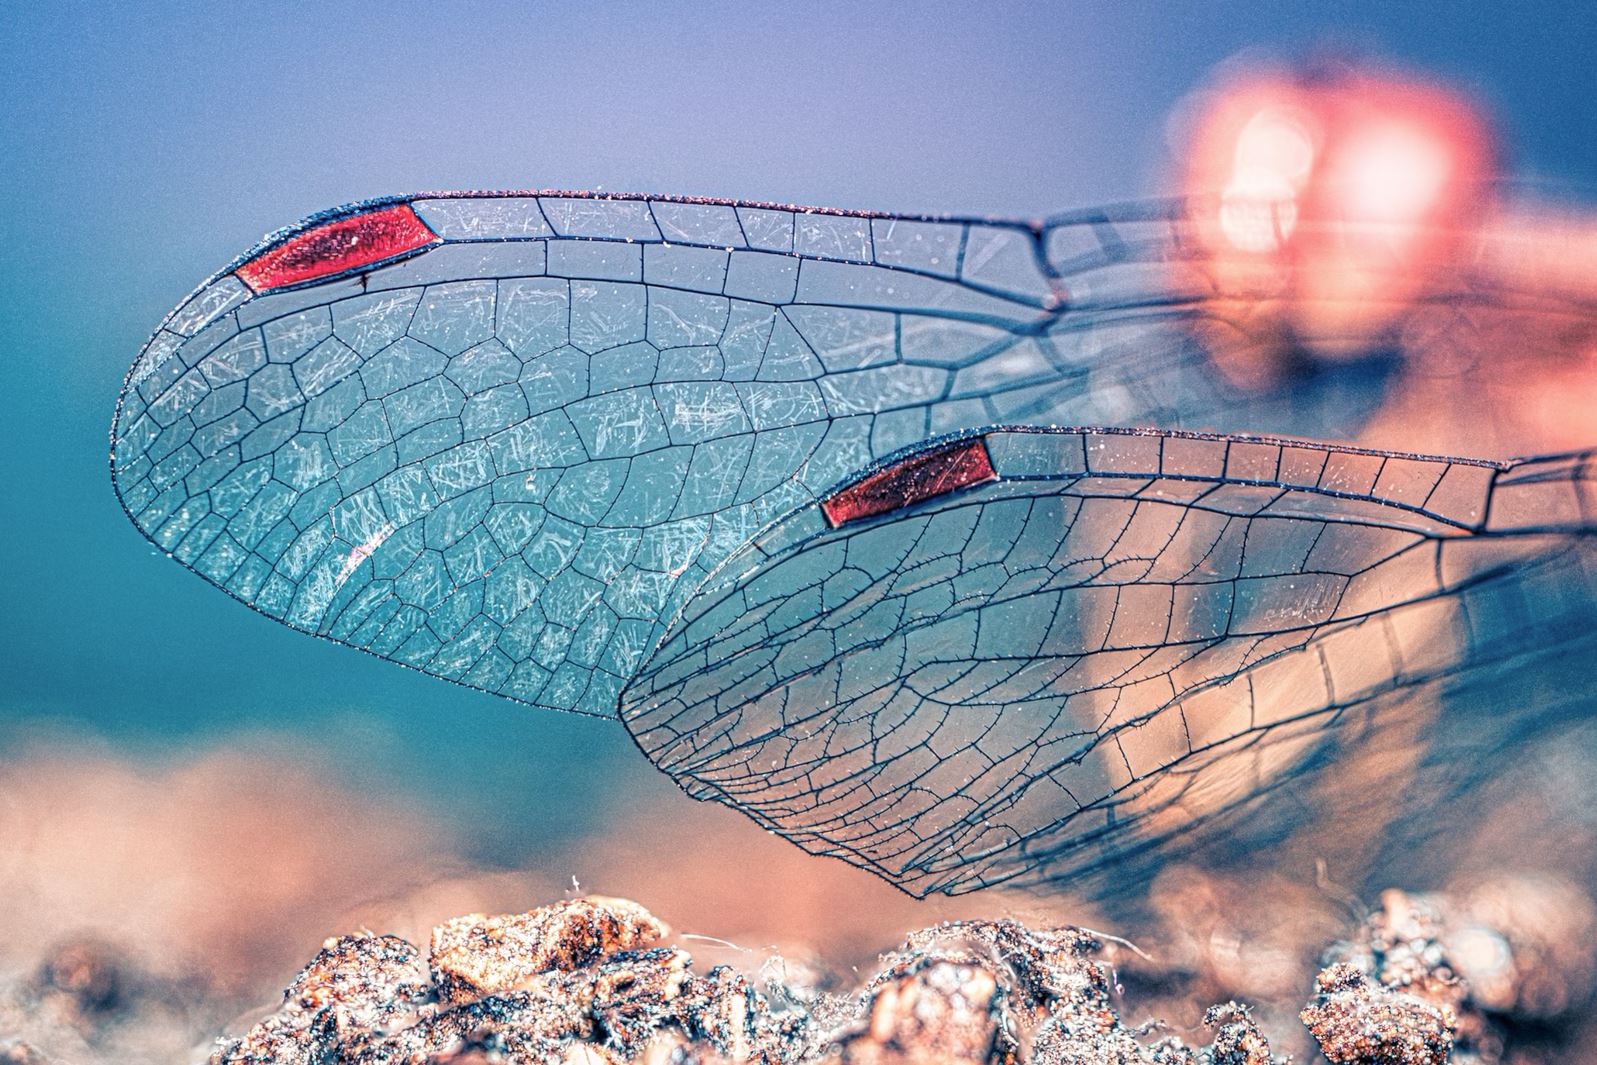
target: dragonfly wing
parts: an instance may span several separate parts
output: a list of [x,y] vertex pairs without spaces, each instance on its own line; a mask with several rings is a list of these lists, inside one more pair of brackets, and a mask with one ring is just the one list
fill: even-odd
[[[157,546],[222,589],[281,622],[468,685],[538,705],[613,715],[617,693],[688,591],[755,531],[874,459],[938,433],[1008,419],[1091,414],[1107,396],[1116,420],[1209,421],[1225,404],[1175,320],[1187,311],[1186,296],[1165,287],[1124,302],[1124,319],[1104,300],[1072,312],[1069,287],[1172,244],[1169,209],[1083,220],[1066,270],[1048,260],[1044,230],[1031,224],[863,215],[702,201],[545,195],[449,195],[374,202],[325,214],[270,238],[216,276],[167,318],[130,370],[113,427],[113,481],[128,514]],[[1189,377],[1186,411],[1132,386],[1130,347]]]
[[1353,436],[1387,386],[1378,363],[1329,367],[1261,389],[1230,388],[1184,324],[1213,310],[1183,212],[1170,205],[1122,208],[1033,223],[857,214],[721,202],[550,194],[444,194],[372,202],[318,216],[266,240],[213,278],[167,318],[129,371],[113,427],[113,481],[127,512],[153,543],[219,587],[282,623],[529,704],[606,714],[669,618],[704,577],[758,530],[878,458],[945,432],[1008,421],[1210,428]]
[[[1591,523],[1584,513],[1555,533],[1529,533],[1535,522],[1507,518],[1488,533],[1489,503],[1503,467],[1257,439],[1063,430],[991,430],[939,442],[895,457],[782,520],[728,560],[687,605],[623,697],[622,717],[645,753],[695,796],[727,802],[812,851],[845,857],[918,894],[1075,876],[1153,849],[1258,798],[1323,752],[1353,708],[1454,670],[1471,621],[1496,615],[1474,603],[1478,590]],[[1553,474],[1549,493],[1571,495],[1573,479]],[[1538,512],[1521,496],[1521,516]]]

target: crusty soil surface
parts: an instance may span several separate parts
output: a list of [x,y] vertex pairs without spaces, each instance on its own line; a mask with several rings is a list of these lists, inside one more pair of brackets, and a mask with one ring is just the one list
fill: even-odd
[[[216,1065],[463,1065],[476,1062],[686,1065],[690,1063],[1113,1063],[1123,1065],[1272,1065],[1293,1052],[1353,1065],[1582,1061],[1579,1043],[1593,983],[1592,914],[1583,894],[1565,885],[1530,880],[1464,897],[1387,893],[1351,936],[1326,948],[1319,973],[1297,999],[1298,1019],[1267,1032],[1252,1006],[1228,1000],[1163,1023],[1147,1019],[1150,1002],[1166,1007],[1176,999],[1138,992],[1191,977],[1128,943],[1075,927],[1033,928],[1014,921],[952,921],[912,933],[865,980],[828,978],[799,965],[697,967],[687,942],[635,901],[581,896],[515,915],[462,915],[436,927],[427,946],[366,931],[331,938],[290,983],[278,1007],[206,1048],[206,987],[156,979],[128,955],[93,940],[68,944],[0,988],[0,1065],[204,1060]],[[1282,1015],[1282,1003],[1264,1003],[1264,1014]]]

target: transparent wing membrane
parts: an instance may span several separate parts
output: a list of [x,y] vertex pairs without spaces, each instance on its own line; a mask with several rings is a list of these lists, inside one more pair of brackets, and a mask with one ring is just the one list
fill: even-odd
[[[817,506],[797,511],[733,555],[690,602],[623,698],[623,718],[648,756],[697,795],[729,802],[812,851],[845,857],[919,893],[1081,877],[1235,812],[1290,782],[1299,789],[1347,722],[1367,729],[1376,703],[1545,648],[1548,632],[1583,633],[1591,613],[1593,496],[1582,458],[1506,467],[1264,440],[1055,430],[995,430],[901,456],[830,498],[846,498],[859,483],[894,484],[901,502],[839,521]],[[980,446],[994,475],[958,480],[925,472],[923,454],[958,455]]]
[[[1455,419],[1537,354],[1536,344],[1497,345],[1503,323],[1558,322],[1538,343],[1591,329],[1593,308],[1522,294],[1468,276],[1372,351],[1333,360],[1309,358],[1264,321],[1267,302],[1218,291],[1184,205],[1127,206],[1030,222],[878,215],[716,201],[555,193],[448,194],[377,200],[326,213],[268,238],[215,276],[168,316],[129,370],[111,434],[113,484],[139,530],[184,566],[273,619],[446,679],[542,707],[624,718],[646,753],[693,793],[728,801],[811,849],[845,856],[919,892],[1055,877],[1156,848],[1268,793],[1350,734],[1337,724],[1424,691],[1499,683],[1530,637],[1484,633],[1550,571],[1569,611],[1587,610],[1588,483],[1581,458],[1482,464],[1178,431],[1357,439],[1398,394],[1411,394],[1495,459],[1517,439],[1494,421]],[[1161,429],[1162,434],[982,430],[1000,423]],[[1416,335],[1447,358],[1410,358]],[[1228,354],[1233,337],[1249,338],[1246,361]]]

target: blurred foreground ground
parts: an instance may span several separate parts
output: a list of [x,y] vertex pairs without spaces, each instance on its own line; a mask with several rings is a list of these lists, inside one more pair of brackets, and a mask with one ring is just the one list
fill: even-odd
[[[1127,942],[1071,926],[1031,927],[1012,920],[947,922],[911,934],[880,958],[875,976],[846,978],[771,954],[759,967],[702,964],[701,936],[677,935],[636,902],[584,895],[519,914],[455,916],[433,928],[424,950],[405,938],[364,929],[330,938],[285,989],[278,1008],[214,1043],[210,1065],[463,1065],[467,1062],[714,1065],[725,1063],[1034,1063],[1116,1062],[1134,1065],[1273,1065],[1316,1048],[1331,1062],[1406,1065],[1588,1060],[1577,1041],[1589,1035],[1591,909],[1566,888],[1525,881],[1474,897],[1412,896],[1392,890],[1345,941],[1330,945],[1296,1021],[1264,1022],[1247,1003],[1223,1000],[1201,1011],[1201,1024],[1165,1023],[1149,1015],[1150,993],[1136,983],[1164,972],[1159,962]],[[141,968],[139,959],[105,943],[80,942],[51,952],[37,969],[0,988],[0,1061],[12,1065],[66,1061],[182,1060],[209,1003],[203,976],[173,984]],[[1558,926],[1578,914],[1582,928]]]
[[[1586,883],[1534,858],[1524,813],[1481,819],[1478,845],[1490,860],[1463,864],[1438,902],[1349,890],[1283,860],[1283,872],[1171,865],[1137,906],[1105,909],[1063,896],[1048,899],[997,892],[919,902],[840,862],[812,857],[709,803],[691,806],[696,817],[667,819],[636,809],[611,832],[589,837],[516,870],[467,861],[468,835],[419,811],[410,800],[341,782],[338,769],[290,746],[259,743],[176,759],[142,763],[79,745],[39,747],[4,764],[0,802],[4,849],[0,873],[0,1046],[24,1040],[48,1062],[200,1061],[223,1033],[241,1034],[329,935],[378,933],[425,945],[432,927],[465,912],[510,913],[591,891],[646,899],[703,976],[722,963],[760,983],[850,993],[910,931],[948,919],[1013,919],[1031,930],[1083,925],[1104,933],[1110,976],[1104,992],[1128,1030],[1155,1018],[1192,1048],[1217,1038],[1200,1023],[1208,1006],[1243,1001],[1275,1054],[1311,1052],[1308,1031],[1299,1018],[1333,942],[1363,942],[1340,953],[1395,986],[1423,984],[1459,1015],[1464,1048],[1453,1060],[1597,1061],[1588,1015],[1597,957],[1597,921]],[[904,976],[902,953],[885,967]],[[1449,974],[1468,972],[1464,992]]]

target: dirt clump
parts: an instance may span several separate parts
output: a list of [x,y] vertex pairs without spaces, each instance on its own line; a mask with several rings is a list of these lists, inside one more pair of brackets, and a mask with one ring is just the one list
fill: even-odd
[[1211,1012],[1214,1044],[1192,1049],[1152,1025],[1126,1026],[1116,1010],[1113,971],[1095,934],[1074,928],[1035,930],[1013,921],[952,922],[914,933],[857,992],[835,992],[797,986],[759,986],[726,965],[698,974],[688,952],[665,943],[670,930],[641,907],[624,900],[588,896],[522,914],[455,918],[434,929],[428,957],[402,939],[370,935],[333,938],[290,985],[279,1008],[240,1038],[221,1041],[210,1059],[213,1065],[461,1065],[482,1060],[579,1065],[724,1063],[870,1065],[1111,1061],[1128,1065],[1271,1065],[1268,1045],[1243,1008],[1232,1004]]

